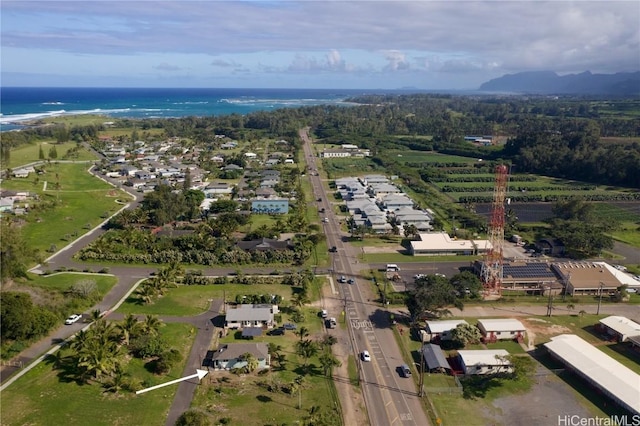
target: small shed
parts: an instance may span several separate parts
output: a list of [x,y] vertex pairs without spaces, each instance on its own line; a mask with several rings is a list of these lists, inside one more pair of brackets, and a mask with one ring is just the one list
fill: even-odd
[[504,319],[479,319],[477,325],[481,332],[484,341],[489,342],[494,342],[498,340],[520,340],[525,336],[526,329],[520,321],[512,318],[506,318]]
[[619,342],[625,342],[631,337],[636,336],[640,336],[640,324],[637,323],[625,317],[619,316],[610,316],[600,320],[599,323],[601,327],[606,333],[608,335],[614,337]]
[[447,361],[442,351],[440,346],[435,344],[428,343],[423,346],[421,350],[424,362],[426,366],[426,370],[430,372],[441,372],[443,373],[451,370],[451,367]]

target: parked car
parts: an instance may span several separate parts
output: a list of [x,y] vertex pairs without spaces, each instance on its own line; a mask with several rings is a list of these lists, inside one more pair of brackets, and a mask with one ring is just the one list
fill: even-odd
[[325,309],[323,309],[320,314],[323,319],[326,319],[328,316],[328,311]]
[[297,328],[297,326],[295,324],[291,323],[286,323],[281,327],[284,328],[286,330],[296,330]]
[[345,283],[347,280],[345,276],[343,275],[342,277],[341,275],[338,281],[341,283]]
[[361,358],[363,362],[369,362],[371,361],[371,357],[368,351],[366,350],[364,350],[361,354]]
[[329,221],[330,220],[326,217],[324,217],[323,220],[324,223],[328,223]]
[[337,322],[335,318],[333,317],[332,317],[328,319],[325,324],[327,328],[328,328],[332,329],[337,327]]
[[269,331],[267,334],[271,336],[275,336],[284,335],[285,333],[285,329],[283,328],[277,328]]
[[412,374],[410,368],[405,364],[404,364],[400,366],[400,369],[403,377],[407,378],[411,377]]
[[76,322],[81,319],[82,315],[83,314],[74,314],[70,316],[65,320],[65,324],[68,325],[74,324]]
[[333,253],[337,252],[337,247],[335,246],[333,246],[328,250]]
[[627,288],[626,292],[629,293],[635,294],[637,293],[637,289],[633,288]]
[[356,281],[352,278],[349,278],[347,281],[348,284],[354,284],[355,282]]

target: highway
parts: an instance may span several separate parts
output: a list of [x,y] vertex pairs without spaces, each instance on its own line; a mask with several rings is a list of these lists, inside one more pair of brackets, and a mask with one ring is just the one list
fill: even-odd
[[[402,377],[398,371],[399,366],[405,362],[395,340],[387,311],[371,300],[375,300],[376,296],[372,294],[370,286],[361,275],[361,271],[369,270],[372,266],[361,263],[358,259],[358,250],[345,242],[340,226],[340,219],[335,215],[327,193],[317,172],[316,158],[313,154],[311,143],[306,131],[301,131],[300,136],[304,142],[303,147],[310,171],[312,188],[320,210],[325,209],[321,217],[327,217],[328,221],[322,221],[329,248],[335,246],[337,250],[332,255],[330,271],[334,279],[342,275],[355,278],[354,284],[338,283],[343,305],[342,320],[346,322],[347,338],[354,354],[357,358],[357,365],[370,424],[374,426],[413,425],[430,425],[422,407],[417,388],[413,379]],[[371,355],[371,362],[363,362],[359,356],[363,350],[368,350]]]

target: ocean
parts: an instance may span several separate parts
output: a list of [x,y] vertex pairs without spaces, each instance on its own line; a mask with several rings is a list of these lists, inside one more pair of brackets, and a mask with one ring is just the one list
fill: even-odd
[[322,104],[349,105],[345,101],[348,97],[370,93],[391,93],[395,91],[380,91],[312,89],[194,89],[128,88],[55,88],[33,87],[28,88],[4,87],[0,89],[0,129],[4,131],[22,128],[24,122],[41,118],[64,115],[99,114],[116,118],[166,118],[238,114],[244,115],[256,111],[292,107],[310,106]]

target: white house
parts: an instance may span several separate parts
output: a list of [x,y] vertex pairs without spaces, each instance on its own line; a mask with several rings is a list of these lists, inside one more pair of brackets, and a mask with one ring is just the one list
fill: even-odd
[[225,326],[230,329],[235,329],[249,327],[261,327],[272,328],[274,324],[274,312],[278,313],[277,306],[267,305],[240,304],[237,308],[227,310],[225,322]]
[[464,320],[441,320],[439,321],[426,321],[426,325],[425,330],[427,334],[428,341],[432,341],[451,340],[451,331],[461,324],[469,324]]
[[458,350],[458,358],[464,374],[482,375],[502,373],[509,373],[513,372],[513,367],[510,361],[506,358],[510,353],[502,348],[495,350]]
[[248,353],[258,360],[258,369],[270,368],[270,357],[267,344],[263,343],[229,343],[219,348],[212,356],[211,361],[215,369],[224,369],[228,370],[232,369],[241,368],[248,364],[244,357]]
[[479,319],[477,325],[481,332],[484,341],[489,342],[493,342],[497,340],[517,340],[523,338],[526,332],[526,329],[520,321],[512,318],[507,318],[503,319]]
[[634,336],[640,336],[640,324],[637,323],[625,317],[619,316],[610,316],[599,320],[600,325],[608,335],[615,337],[619,342],[623,342]]

